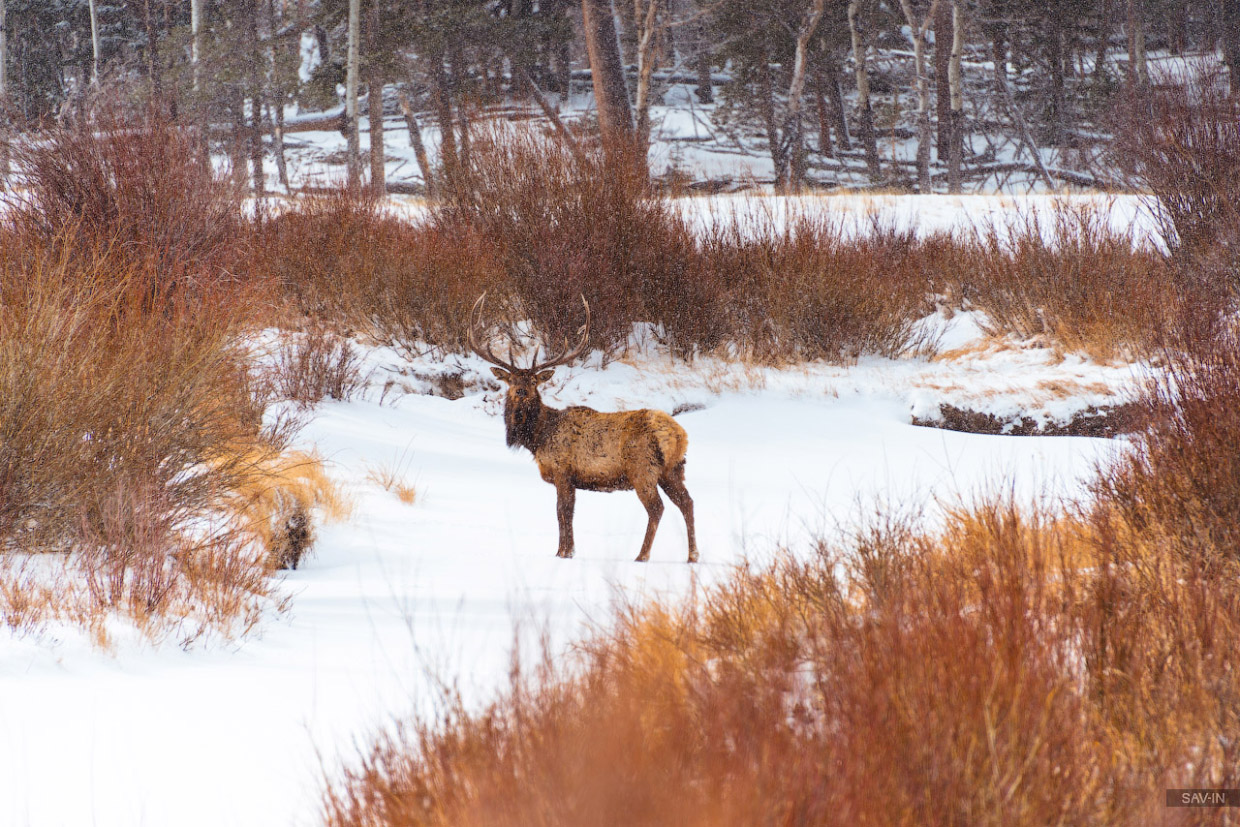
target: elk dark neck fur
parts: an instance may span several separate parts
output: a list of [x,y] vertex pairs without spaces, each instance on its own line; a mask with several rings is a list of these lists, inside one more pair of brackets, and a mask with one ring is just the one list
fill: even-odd
[[505,405],[504,414],[507,445],[512,448],[524,447],[533,454],[542,446],[551,432],[562,411],[545,405],[538,396],[534,395],[526,401],[518,403],[508,400]]

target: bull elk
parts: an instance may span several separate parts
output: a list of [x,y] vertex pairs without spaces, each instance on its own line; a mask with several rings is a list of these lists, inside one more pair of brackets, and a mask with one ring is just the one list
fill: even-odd
[[665,412],[648,409],[603,413],[581,405],[558,409],[543,404],[537,387],[552,378],[555,367],[571,362],[585,350],[589,339],[590,309],[583,295],[585,323],[579,330],[579,342],[570,350],[567,338],[561,351],[540,363],[538,347],[529,367],[517,367],[510,347],[507,362],[494,355],[489,344],[480,348],[476,336],[486,296],[485,291],[472,306],[469,323],[469,343],[474,353],[493,365],[492,373],[507,386],[504,414],[508,447],[524,447],[533,454],[543,480],[556,486],[559,544],[556,557],[571,558],[574,553],[572,524],[576,490],[599,491],[634,490],[648,513],[648,524],[637,562],[647,561],[664,506],[658,490],[662,489],[683,514],[688,532],[688,562],[698,561],[693,515],[693,502],[685,485],[685,459],[688,442],[686,431]]

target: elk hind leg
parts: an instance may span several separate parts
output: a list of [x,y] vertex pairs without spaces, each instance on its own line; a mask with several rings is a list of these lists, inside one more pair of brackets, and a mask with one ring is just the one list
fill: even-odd
[[654,481],[635,485],[635,491],[648,513],[648,525],[640,552],[636,560],[641,563],[648,560],[654,537],[664,509],[663,503],[658,491],[658,487]]
[[660,486],[670,499],[681,511],[686,524],[688,539],[688,562],[697,562],[699,557],[696,545],[693,501],[686,487],[684,478],[685,467],[683,462],[666,473],[659,483]]

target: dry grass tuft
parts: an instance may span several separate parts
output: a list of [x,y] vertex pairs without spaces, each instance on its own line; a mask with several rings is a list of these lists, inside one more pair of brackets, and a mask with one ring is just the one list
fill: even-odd
[[124,269],[141,272],[150,279],[153,293],[197,288],[202,282],[240,281],[250,230],[239,209],[245,192],[229,177],[214,170],[206,140],[198,130],[173,121],[152,110],[132,112],[117,100],[106,101],[68,126],[51,129],[37,140],[14,145],[25,191],[5,219],[25,233],[41,239],[45,247],[68,243],[88,261],[105,255]]
[[1067,350],[1084,352],[1102,360],[1150,355],[1175,322],[1178,309],[1186,298],[1177,269],[1161,254],[1110,228],[1104,216],[1089,208],[1058,209],[1049,223],[1030,215],[1016,217],[1006,226],[990,226],[982,231],[977,241],[966,245],[959,291],[963,299],[986,313],[994,333],[1011,333],[1023,338],[1047,337]]
[[362,357],[350,340],[331,331],[324,324],[312,320],[300,334],[295,334],[276,354],[274,365],[267,378],[272,382],[276,394],[281,398],[293,401],[302,408],[310,408],[325,399],[347,401],[361,394],[365,389],[368,377],[363,368]]
[[417,489],[415,485],[407,481],[403,471],[398,467],[379,466],[367,468],[366,479],[382,489],[394,494],[404,505],[414,505],[417,499]]
[[285,452],[276,456],[260,456],[253,458],[250,474],[231,496],[228,508],[237,521],[242,534],[267,551],[274,566],[281,569],[296,569],[314,543],[313,515],[325,521],[340,521],[349,517],[350,505],[327,475],[322,460],[315,455],[302,452]]
[[385,213],[375,201],[342,192],[304,198],[262,226],[252,267],[276,281],[299,313],[324,326],[346,332],[356,330],[413,355],[426,346],[458,351],[465,349],[465,318],[477,295],[502,283],[501,268],[485,241],[468,227],[444,227],[415,224]]

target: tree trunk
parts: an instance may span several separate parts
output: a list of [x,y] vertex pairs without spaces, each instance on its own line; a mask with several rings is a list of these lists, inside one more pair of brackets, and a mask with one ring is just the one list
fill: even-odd
[[6,10],[8,0],[0,0],[0,106],[7,104],[8,89],[7,66],[8,58]]
[[934,19],[935,42],[934,47],[934,72],[936,99],[936,157],[941,162],[948,160],[951,148],[951,92],[948,80],[952,56],[947,45],[952,43],[954,4],[940,3]]
[[1109,45],[1112,20],[1112,0],[1102,0],[1099,16],[1099,22],[1098,41],[1096,45],[1093,79],[1096,84],[1104,78],[1106,62],[1106,57]]
[[0,0],[0,191],[7,190],[10,171],[10,160],[7,65],[8,57],[6,14],[7,0]]
[[383,196],[386,192],[385,155],[382,91],[383,87],[382,79],[372,72],[368,80],[368,115],[369,137],[370,186],[375,196]]
[[634,0],[634,20],[638,37],[637,52],[638,72],[636,94],[636,134],[639,150],[643,155],[649,146],[650,128],[649,114],[651,79],[655,62],[655,49],[658,31],[658,20],[661,0]]
[[200,87],[201,34],[202,22],[202,6],[203,0],[190,0],[191,14],[191,70],[192,88],[194,92],[198,92]]
[[551,122],[557,133],[570,149],[574,156],[579,162],[584,161],[585,157],[576,139],[563,122],[557,110],[550,102],[529,73],[525,70],[521,70],[531,95],[540,108],[544,115]]
[[628,96],[611,0],[582,0],[584,31],[604,152],[610,165],[616,168],[632,166],[634,170],[645,169],[645,158],[636,157],[636,130]]
[[1066,121],[1067,109],[1066,98],[1064,45],[1065,35],[1061,18],[1056,14],[1050,14],[1047,20],[1048,28],[1047,37],[1051,79],[1051,97],[1048,124],[1050,128],[1049,143],[1057,146],[1062,144],[1067,128]]
[[285,192],[289,191],[289,182],[284,142],[284,126],[283,93],[274,93],[269,107],[269,111],[272,123],[273,149],[276,164],[279,183]]
[[932,0],[931,8],[922,22],[917,22],[910,0],[900,0],[900,5],[913,36],[914,55],[918,104],[917,112],[918,140],[916,159],[919,187],[921,193],[928,193],[932,191],[930,172],[930,144],[932,140],[932,130],[929,113],[930,105],[929,90],[925,58],[925,32],[937,9],[939,0]]
[[158,55],[158,36],[155,18],[152,11],[152,0],[145,0],[144,7],[144,28],[147,39],[146,50],[148,77],[151,87],[152,102],[159,106],[162,96],[162,86]]
[[265,180],[264,153],[262,141],[262,104],[263,98],[258,46],[258,0],[245,0],[244,9],[244,22],[245,71],[248,96],[250,101],[248,139],[253,192],[260,205],[265,194]]
[[1146,61],[1145,36],[1141,14],[1140,0],[1127,0],[1128,75],[1129,83],[1134,86],[1141,87],[1147,86],[1149,81]]
[[845,110],[839,67],[834,57],[825,59],[825,78],[827,86],[827,92],[832,108],[832,113],[835,123],[835,138],[840,148],[845,151],[851,150],[852,142]]
[[277,169],[279,183],[287,194],[289,187],[289,183],[284,143],[284,107],[285,93],[278,74],[274,33],[278,30],[275,8],[275,0],[267,0],[266,9],[266,21],[268,30],[271,34],[268,40],[267,58],[272,87],[270,91],[268,108],[271,122],[273,150]]
[[1227,66],[1229,75],[1230,89],[1233,94],[1240,94],[1240,0],[1222,0],[1221,7],[1222,37],[1222,44],[1225,62]]
[[769,54],[764,51],[760,57],[759,72],[759,77],[761,85],[759,91],[759,110],[761,114],[767,137],[769,150],[777,171],[780,142],[775,106],[774,84],[770,67]]
[[881,175],[881,167],[878,154],[870,96],[867,58],[868,48],[858,19],[861,0],[849,0],[847,13],[849,25],[851,45],[854,61],[857,92],[857,104],[859,127],[859,138],[863,146],[871,180],[877,180]]
[[230,148],[230,157],[233,179],[238,186],[245,186],[247,182],[247,132],[245,118],[245,99],[243,85],[239,83],[232,83],[228,95],[233,128],[233,137]]
[[444,64],[444,56],[441,52],[430,55],[432,84],[431,95],[440,132],[440,162],[443,172],[443,182],[449,193],[455,193],[458,181],[459,161],[456,147],[455,130],[447,73]]
[[346,70],[346,94],[347,164],[348,186],[353,192],[359,192],[361,185],[361,171],[358,96],[360,61],[360,0],[349,0]]
[[949,92],[948,169],[948,187],[950,193],[960,193],[962,189],[963,137],[964,130],[962,61],[964,42],[964,22],[960,4],[961,0],[952,0],[951,8],[952,33],[950,59],[948,63],[947,84]]
[[397,93],[398,101],[408,129],[411,147],[414,151],[416,160],[423,178],[427,197],[432,197],[434,193],[434,177],[425,146],[421,133],[421,128],[411,104],[404,91],[398,89]]
[[[383,87],[384,79],[373,61],[367,72],[370,179],[370,188],[375,197],[386,196],[385,154],[383,113]],[[372,0],[370,7],[370,17],[367,35],[369,53],[374,53],[380,25],[380,4],[376,0]]]
[[[457,104],[456,110],[457,126],[457,148],[458,162],[461,169],[469,169],[471,161],[471,112],[467,101],[462,101]],[[449,53],[451,69],[451,88],[458,90],[464,88],[464,81],[463,74],[468,70],[458,48],[454,44]]]
[[714,103],[711,55],[711,48],[707,28],[701,18],[692,22],[691,39],[691,47],[693,51],[692,65],[696,78],[695,94],[699,102],[703,104]]
[[808,62],[808,46],[817,29],[824,12],[825,0],[812,0],[798,33],[791,79],[789,87],[780,151],[776,159],[776,186],[790,191],[800,187],[804,177],[804,160],[802,105]]
[[91,85],[97,88],[99,84],[100,42],[98,19],[97,0],[89,0],[89,13],[91,29],[92,57]]
[[824,61],[816,61],[813,77],[813,96],[818,119],[819,145],[818,152],[825,157],[834,157],[834,148],[831,132],[831,116],[826,98],[826,88],[827,84],[824,67]]

